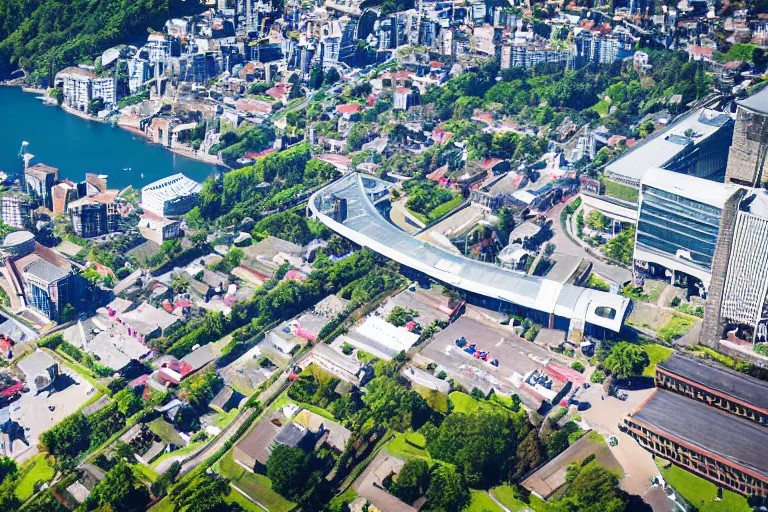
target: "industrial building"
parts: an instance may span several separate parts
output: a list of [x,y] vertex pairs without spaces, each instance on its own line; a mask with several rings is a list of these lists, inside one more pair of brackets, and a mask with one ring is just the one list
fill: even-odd
[[765,398],[768,394],[768,383],[720,367],[714,363],[691,359],[681,355],[673,355],[667,362],[659,364],[656,374],[657,389],[638,409],[624,419],[624,427],[645,449],[677,465],[726,489],[748,496],[768,497],[768,429],[765,425]]
[[710,285],[712,268],[723,212],[734,211],[741,195],[741,188],[736,185],[719,183],[662,169],[649,169],[644,174],[640,191],[640,202],[634,253],[635,266],[653,276],[669,278],[671,282],[698,286],[703,297],[707,292]]
[[199,192],[201,188],[200,184],[188,178],[182,174],[178,173],[154,182],[142,188],[141,195],[141,204],[142,208],[162,217],[182,216],[196,206]]
[[768,428],[768,385],[758,379],[703,359],[686,356],[680,353],[673,353],[667,360],[657,365],[655,376],[655,382],[657,387],[669,390],[762,425]]
[[584,332],[600,334],[619,331],[632,301],[622,296],[579,287],[504,269],[498,266],[463,257],[415,239],[383,218],[374,205],[368,192],[378,191],[382,182],[374,177],[357,173],[350,173],[313,194],[309,199],[308,216],[315,218],[340,235],[398,262],[420,276],[426,276],[464,291],[468,301],[496,310],[525,314],[542,325],[570,331],[577,340]]

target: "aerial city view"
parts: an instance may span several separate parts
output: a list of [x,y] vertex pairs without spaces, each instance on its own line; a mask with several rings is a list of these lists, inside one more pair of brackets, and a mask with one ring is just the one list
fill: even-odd
[[768,0],[0,0],[0,512],[768,512]]

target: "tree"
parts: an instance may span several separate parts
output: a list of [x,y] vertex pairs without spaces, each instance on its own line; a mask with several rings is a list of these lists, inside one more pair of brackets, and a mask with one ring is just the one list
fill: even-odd
[[324,73],[321,66],[316,64],[312,67],[308,84],[310,88],[314,90],[318,89],[322,86],[324,77]]
[[235,503],[227,503],[226,498],[232,490],[227,481],[213,477],[204,473],[195,476],[189,484],[173,490],[170,497],[172,502],[176,505],[176,510],[187,512],[242,512],[243,508]]
[[468,484],[473,487],[488,487],[501,481],[508,473],[509,454],[516,450],[518,435],[527,432],[527,422],[518,416],[513,419],[510,415],[499,412],[478,412],[474,414],[453,413],[447,416],[439,427],[437,436],[427,442],[427,449],[433,457],[453,464],[462,474]]
[[121,460],[111,469],[107,473],[104,479],[94,487],[88,499],[88,509],[96,508],[92,505],[100,506],[109,505],[114,512],[137,512],[145,510],[150,500],[149,493],[145,486],[137,480],[131,468],[125,461]]
[[136,395],[132,389],[126,387],[113,396],[113,400],[117,402],[118,410],[126,417],[130,417],[142,408],[142,400]]
[[429,486],[430,477],[429,472],[429,465],[425,460],[417,458],[409,458],[402,467],[390,492],[406,503],[411,503],[425,494]]
[[307,472],[310,462],[310,455],[300,448],[282,445],[278,445],[273,450],[267,462],[267,477],[271,480],[273,489],[283,496],[293,501],[297,500],[303,493],[306,488]]
[[563,499],[555,504],[554,511],[559,512],[624,512],[629,502],[629,495],[619,487],[619,478],[593,460],[585,465],[573,464],[567,468],[566,478],[567,486]]
[[341,77],[338,71],[335,67],[332,67],[324,74],[323,83],[328,86],[332,85],[339,81]]
[[510,481],[518,481],[524,477],[530,472],[546,461],[546,449],[540,439],[536,428],[532,428],[519,444],[515,454],[514,463],[510,464]]
[[629,378],[633,376],[640,375],[650,363],[648,355],[641,346],[636,345],[625,342],[620,342],[614,346],[609,355],[605,360],[603,364],[613,375],[619,378]]
[[92,115],[97,115],[100,111],[104,109],[105,105],[103,98],[98,97],[89,101],[88,106],[88,112]]
[[17,468],[16,462],[12,459],[6,456],[2,456],[0,459],[0,484],[9,476],[13,476],[16,472]]
[[67,302],[63,307],[59,317],[60,322],[64,323],[69,322],[75,319],[77,312],[73,305]]
[[428,404],[418,393],[409,390],[392,378],[386,377],[377,377],[368,383],[366,387],[369,392],[362,396],[362,400],[368,407],[370,416],[378,426],[403,431],[411,427],[415,429],[421,426],[431,414]]
[[440,465],[432,474],[430,484],[426,494],[428,506],[429,510],[449,512],[457,512],[463,510],[469,503],[471,499],[470,491],[461,473],[458,472],[454,467]]
[[58,106],[62,105],[64,99],[64,95],[62,90],[58,88],[53,88],[48,90],[48,95],[55,99]]
[[589,227],[593,229],[598,231],[605,232],[610,221],[607,217],[598,210],[594,208],[585,219],[585,224]]

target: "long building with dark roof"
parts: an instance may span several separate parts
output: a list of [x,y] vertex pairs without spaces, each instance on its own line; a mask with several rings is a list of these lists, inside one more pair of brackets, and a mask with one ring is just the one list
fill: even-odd
[[689,357],[676,353],[666,361],[657,366],[655,377],[657,387],[669,390],[759,424],[764,427],[768,426],[768,383],[703,359]]
[[768,497],[768,429],[757,424],[667,390],[657,389],[651,397],[635,412],[624,421],[629,432],[644,448],[680,466],[725,488],[747,496]]

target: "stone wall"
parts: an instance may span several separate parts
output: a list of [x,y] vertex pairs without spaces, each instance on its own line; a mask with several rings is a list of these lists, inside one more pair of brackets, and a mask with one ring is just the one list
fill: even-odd
[[[726,174],[726,182],[733,182],[748,186],[753,182],[756,163],[758,158],[759,146],[761,140],[768,142],[768,120],[766,116],[755,113],[740,106],[737,112],[737,120],[735,125],[731,148],[729,153]],[[768,173],[764,170],[760,184],[765,183]]]
[[710,284],[702,327],[698,343],[717,350],[723,333],[723,324],[721,306],[723,292],[731,251],[738,207],[744,192],[742,190],[730,197],[722,211],[717,243],[713,259]]

